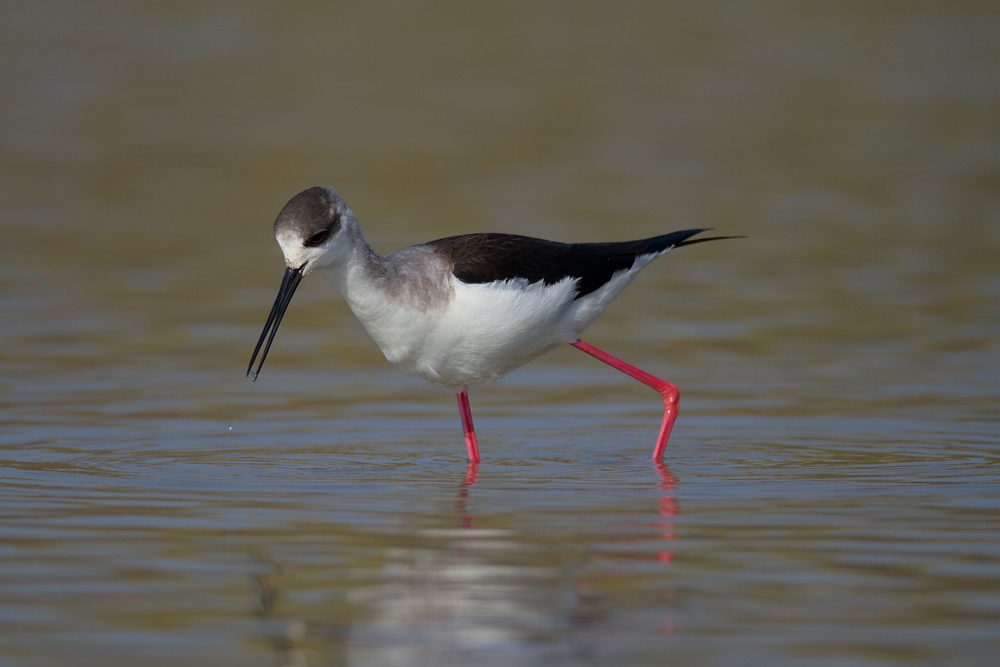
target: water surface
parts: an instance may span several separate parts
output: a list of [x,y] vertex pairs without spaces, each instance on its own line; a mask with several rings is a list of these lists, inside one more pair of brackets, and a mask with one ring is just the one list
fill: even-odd
[[[802,6],[798,3],[643,4],[345,5],[133,6],[7,2],[0,15],[0,663],[16,665],[108,664],[855,665],[990,664],[1000,647],[1000,533],[998,529],[1000,220],[1000,17],[993,3]],[[568,346],[471,395],[484,462],[468,470],[453,395],[391,369],[322,274],[300,287],[258,382],[243,373],[284,269],[269,226],[288,197],[318,183],[333,185],[357,212],[370,242],[380,252],[450,234],[491,230],[573,241],[619,240],[702,226],[749,238],[679,249],[651,265],[588,332],[587,340],[681,387],[681,412],[662,467],[647,462],[661,415],[657,395]]]

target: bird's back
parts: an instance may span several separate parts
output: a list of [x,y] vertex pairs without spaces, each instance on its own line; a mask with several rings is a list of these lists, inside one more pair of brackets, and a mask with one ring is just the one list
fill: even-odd
[[605,243],[560,243],[525,236],[495,233],[470,234],[440,239],[424,244],[447,258],[452,264],[455,277],[465,283],[476,284],[523,278],[532,283],[542,281],[548,286],[569,277],[577,279],[577,298],[584,297],[608,283],[617,272],[631,269],[639,256],[656,255],[683,244],[691,237],[705,230],[696,228],[642,240]]

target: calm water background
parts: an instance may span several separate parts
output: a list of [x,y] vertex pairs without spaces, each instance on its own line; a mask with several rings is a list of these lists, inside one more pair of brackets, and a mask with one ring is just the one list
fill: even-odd
[[[488,4],[52,3],[31,1],[0,6],[0,665],[608,665],[613,664],[986,665],[1000,652],[1000,308],[1000,10],[996,3],[494,3]],[[490,229],[573,241],[630,239],[698,226],[750,238],[677,250],[651,266],[588,333],[588,340],[680,385],[683,407],[662,468],[647,462],[661,413],[657,395],[571,348],[560,349],[471,396],[484,461],[470,486],[453,395],[391,369],[322,274],[303,283],[257,384],[243,374],[284,268],[269,225],[290,195],[318,183],[333,185],[357,211],[370,242],[381,252],[445,235]]]

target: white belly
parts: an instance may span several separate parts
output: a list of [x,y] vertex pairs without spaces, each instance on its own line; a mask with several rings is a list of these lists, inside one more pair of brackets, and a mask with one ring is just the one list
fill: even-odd
[[387,300],[381,306],[350,304],[363,325],[389,361],[405,372],[417,375],[431,382],[451,387],[468,386],[497,379],[561,343],[574,342],[577,336],[568,313],[573,307],[573,281],[567,280],[556,285],[530,284],[521,279],[513,283],[467,284],[455,281],[453,294],[443,308],[420,309],[408,304]]

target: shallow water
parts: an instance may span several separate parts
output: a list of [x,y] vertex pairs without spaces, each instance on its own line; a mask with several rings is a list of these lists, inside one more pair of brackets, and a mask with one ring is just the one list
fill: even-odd
[[[999,11],[990,3],[847,5],[806,10],[799,3],[630,5],[527,4],[301,7],[65,5],[9,2],[0,11],[0,572],[0,664],[574,665],[605,664],[986,665],[1000,649],[1000,411],[1000,264]],[[656,394],[571,348],[559,349],[470,396],[484,462],[467,469],[454,396],[390,368],[322,274],[302,283],[257,383],[243,375],[282,273],[269,225],[289,196],[316,183],[333,185],[357,211],[369,240],[380,252],[449,234],[490,229],[567,240],[616,240],[700,226],[749,238],[679,249],[650,266],[591,329],[587,340],[679,385],[682,409],[662,467],[648,462],[662,408]]]

